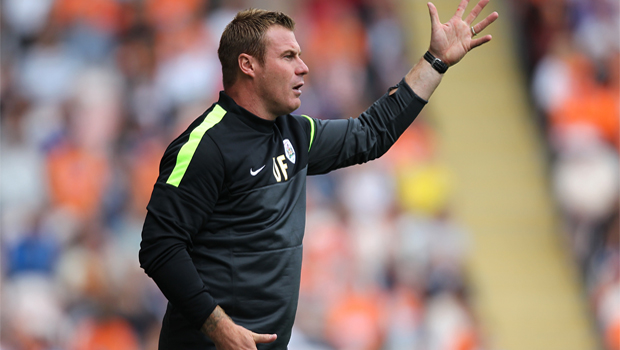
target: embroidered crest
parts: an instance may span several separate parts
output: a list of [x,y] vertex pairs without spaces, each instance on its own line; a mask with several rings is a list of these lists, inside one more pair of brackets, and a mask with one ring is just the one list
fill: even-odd
[[285,152],[285,154],[288,160],[294,164],[296,160],[296,158],[295,151],[291,143],[288,139],[286,139],[283,141]]

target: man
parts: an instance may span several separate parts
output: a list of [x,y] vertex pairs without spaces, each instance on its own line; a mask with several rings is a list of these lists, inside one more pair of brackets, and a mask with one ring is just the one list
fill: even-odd
[[436,8],[429,2],[432,30],[429,50],[402,80],[357,119],[326,121],[290,114],[300,106],[301,89],[308,69],[300,57],[301,51],[293,33],[294,21],[282,13],[253,10],[241,11],[223,32],[218,53],[222,65],[224,88],[217,103],[212,106],[168,147],[161,162],[159,177],[153,191],[143,229],[140,256],[142,268],[152,277],[169,301],[160,336],[160,349],[287,349],[297,305],[305,218],[305,180],[307,175],[322,174],[339,168],[372,160],[384,154],[416,117],[440,82],[446,69],[459,61],[469,50],[491,40],[491,36],[474,37],[499,17],[493,13],[477,24],[472,23],[489,0],[481,0],[466,18],[462,18],[469,0],[462,0],[455,15],[445,24],[440,23]]

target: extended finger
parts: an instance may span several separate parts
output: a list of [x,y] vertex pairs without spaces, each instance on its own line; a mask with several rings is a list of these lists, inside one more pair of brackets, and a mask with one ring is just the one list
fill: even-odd
[[276,340],[278,335],[274,334],[260,334],[252,333],[252,336],[256,344],[263,343],[270,343]]
[[441,25],[441,23],[439,17],[438,12],[436,8],[433,3],[429,2],[427,5],[429,9],[429,12],[431,20],[431,24],[432,28],[434,28],[440,25]]
[[477,17],[484,8],[489,2],[491,0],[480,0],[476,6],[475,6],[467,17],[465,21],[469,26]]
[[497,12],[493,12],[484,19],[472,27],[474,28],[475,33],[479,33],[483,31],[484,29],[496,20],[499,16]]
[[463,18],[462,17],[468,4],[469,0],[461,0],[461,1],[457,9],[455,16],[458,16],[459,18]]
[[485,36],[480,38],[474,39],[471,40],[470,46],[470,50],[471,50],[479,46],[488,42],[492,39],[492,36],[490,35],[485,35]]

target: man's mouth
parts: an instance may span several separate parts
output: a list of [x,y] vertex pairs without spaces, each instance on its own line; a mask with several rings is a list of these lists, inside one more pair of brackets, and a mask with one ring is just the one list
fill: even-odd
[[294,86],[293,85],[293,89],[296,93],[297,92],[301,94],[301,88],[304,84],[303,82],[298,84]]

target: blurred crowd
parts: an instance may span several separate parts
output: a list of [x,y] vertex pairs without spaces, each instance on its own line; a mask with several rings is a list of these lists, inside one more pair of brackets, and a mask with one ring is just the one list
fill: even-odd
[[554,189],[568,245],[581,272],[587,297],[605,349],[620,350],[620,286],[619,161],[620,141],[619,137],[620,119],[620,3],[616,0],[520,0],[514,2],[519,14],[524,43],[523,52],[530,80],[532,96],[548,146],[551,165],[550,180]]
[[[158,163],[167,144],[215,101],[222,86],[217,50],[220,33],[237,11],[251,6],[282,10],[295,18],[304,60],[310,68],[299,112],[318,118],[355,117],[405,75],[411,63],[405,60],[404,37],[393,1],[373,0],[228,1],[204,0],[3,0],[1,13],[0,158],[1,282],[0,350],[118,350],[155,349],[166,300],[140,268],[137,258],[146,205],[158,172]],[[422,115],[382,160],[308,180],[308,213],[300,300],[291,349],[481,350],[484,344],[470,305],[464,265],[469,245],[465,230],[450,217],[451,174],[436,158],[435,132]],[[590,149],[598,158],[582,158],[580,153],[563,159],[564,167],[585,161],[604,162],[617,148],[617,135],[606,134]],[[597,258],[588,260],[603,270],[617,254],[606,240]],[[617,81],[591,80],[598,95],[573,94],[569,97],[601,99]],[[604,274],[591,281],[603,301],[605,282],[617,282]],[[593,222],[574,215],[590,231]],[[564,58],[551,57],[558,65]]]

